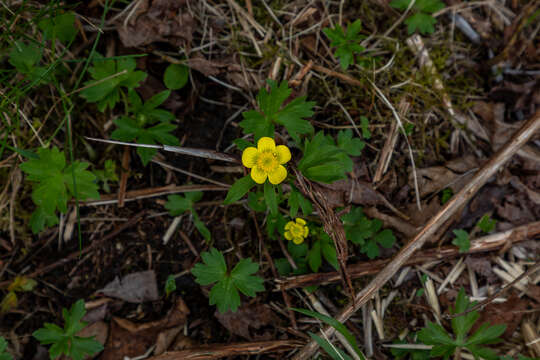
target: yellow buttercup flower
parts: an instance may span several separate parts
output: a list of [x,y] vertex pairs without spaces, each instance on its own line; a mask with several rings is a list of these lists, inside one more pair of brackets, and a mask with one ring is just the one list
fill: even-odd
[[267,177],[273,185],[281,183],[287,177],[287,170],[282,164],[287,163],[291,158],[291,154],[289,149],[287,146],[281,145],[276,146],[275,142],[272,138],[266,137],[262,137],[257,144],[257,148],[253,147],[249,147],[244,150],[242,156],[242,164],[246,167],[251,169],[251,177],[257,184],[262,184],[266,181]]
[[287,240],[292,240],[296,244],[301,244],[308,235],[310,229],[306,225],[306,221],[300,218],[296,218],[294,222],[290,220],[284,227],[285,231],[284,235]]

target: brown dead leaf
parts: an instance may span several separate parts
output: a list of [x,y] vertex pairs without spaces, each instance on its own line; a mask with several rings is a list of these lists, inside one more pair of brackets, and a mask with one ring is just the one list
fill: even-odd
[[422,210],[419,210],[416,203],[411,203],[407,205],[407,211],[405,212],[410,218],[410,222],[416,226],[422,226],[434,216],[438,212],[441,207],[440,201],[438,197],[434,197],[428,202],[422,202]]
[[249,340],[257,340],[255,341],[269,340],[272,338],[272,334],[266,332],[262,334],[256,334],[253,330],[258,330],[265,326],[275,323],[277,319],[268,305],[258,304],[251,305],[247,304],[240,307],[237,312],[233,312],[229,311],[225,313],[216,312],[215,315],[219,322],[232,333],[243,337]]
[[500,203],[495,205],[499,216],[515,225],[522,225],[536,220],[540,218],[540,206],[535,204],[531,201],[526,193],[516,193],[518,194],[507,195]]
[[514,294],[513,294],[505,303],[491,303],[487,305],[481,313],[481,315],[472,330],[473,333],[483,323],[488,322],[492,325],[503,324],[507,326],[505,332],[502,336],[510,338],[520,323],[524,313],[528,306],[528,302]]
[[179,333],[183,330],[184,326],[178,326],[174,328],[164,330],[159,333],[156,342],[156,347],[154,351],[154,355],[159,355],[165,352],[171,345],[176,338]]
[[349,203],[366,206],[381,205],[385,203],[383,197],[368,183],[357,180],[345,179],[343,180],[339,180],[331,184],[321,184],[320,189],[329,205],[333,208],[342,206]]
[[193,33],[197,24],[196,21],[187,11],[184,0],[153,0],[150,6],[148,0],[144,0],[142,9],[146,9],[146,11],[141,10],[130,16],[130,21],[126,24],[120,22],[117,26],[117,30],[122,43],[127,47],[134,47],[146,45],[156,42],[166,42],[178,47],[182,47],[189,48],[193,37]]
[[[478,161],[474,156],[469,155],[461,158],[450,161],[443,166],[436,166],[420,169],[417,170],[418,187],[419,187],[421,198],[432,193],[436,193],[449,186],[456,193],[467,183],[474,174],[471,170],[479,166]],[[414,180],[414,175],[411,171],[409,178],[409,184],[412,188]]]
[[98,291],[106,296],[122,299],[122,300],[133,303],[139,303],[147,301],[155,301],[159,298],[155,273],[151,270],[147,271],[138,272],[127,275],[121,279],[117,277],[104,288]]
[[110,327],[110,336],[102,356],[102,360],[115,360],[122,359],[126,356],[134,357],[144,354],[150,346],[156,344],[160,333],[173,328],[183,327],[186,321],[189,310],[181,298],[178,298],[174,306],[165,317],[159,320],[147,323],[137,324],[125,319],[114,317]]

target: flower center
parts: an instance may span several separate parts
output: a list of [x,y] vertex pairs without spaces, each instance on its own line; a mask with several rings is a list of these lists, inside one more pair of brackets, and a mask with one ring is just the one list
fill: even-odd
[[304,231],[303,226],[295,223],[296,224],[292,224],[290,231],[294,238],[295,237],[303,237]]
[[259,154],[256,164],[257,166],[258,167],[266,173],[270,173],[277,169],[278,165],[279,167],[279,162],[277,158],[277,153],[272,151],[264,151]]

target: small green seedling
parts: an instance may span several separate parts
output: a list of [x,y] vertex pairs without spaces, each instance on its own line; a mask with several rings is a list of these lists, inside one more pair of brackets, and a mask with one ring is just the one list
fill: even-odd
[[0,337],[0,360],[13,360],[13,357],[7,351],[7,341],[3,338],[5,337]]
[[88,323],[81,321],[86,312],[84,302],[82,299],[73,304],[69,312],[65,307],[62,311],[64,322],[63,328],[51,323],[45,323],[43,327],[34,332],[33,335],[42,345],[52,345],[49,350],[51,360],[56,359],[64,354],[74,360],[80,360],[84,359],[86,355],[93,355],[98,353],[103,350],[103,346],[92,337],[86,338],[75,335],[80,332]]
[[230,272],[228,269],[223,254],[215,248],[211,248],[209,252],[205,252],[201,253],[201,257],[204,263],[197,263],[192,270],[192,274],[196,277],[195,281],[199,284],[203,286],[214,284],[209,294],[210,302],[210,306],[216,304],[220,314],[230,310],[235,312],[241,304],[239,291],[247,296],[255,297],[257,292],[264,291],[263,279],[255,275],[260,266],[249,259],[241,259]]
[[377,219],[371,220],[365,216],[361,207],[354,207],[349,213],[342,216],[341,218],[343,222],[347,239],[355,244],[360,246],[360,251],[365,254],[371,259],[379,256],[380,250],[380,245],[384,248],[391,248],[394,244],[396,239],[393,233],[390,229],[385,229],[381,231],[382,223],[381,221]]
[[359,34],[359,33],[362,28],[361,20],[357,20],[347,26],[346,32],[338,23],[334,28],[329,28],[323,29],[324,34],[331,40],[330,46],[336,48],[334,55],[339,59],[342,70],[347,70],[350,65],[354,62],[354,56],[365,51],[364,47],[360,45],[360,41],[366,37]]
[[470,248],[470,243],[469,234],[465,231],[461,229],[456,229],[458,230],[453,230],[454,235],[456,236],[452,242],[452,244],[458,247],[460,252],[461,253],[468,252]]
[[165,69],[163,80],[166,87],[171,90],[179,90],[185,86],[189,78],[189,69],[187,66],[179,64],[171,64]]
[[167,297],[173,292],[176,291],[176,281],[174,276],[173,275],[169,275],[166,280],[165,287],[166,298]]
[[[123,116],[113,121],[118,128],[112,132],[111,137],[116,140],[128,142],[135,141],[140,144],[152,144],[179,145],[179,140],[173,135],[170,132],[176,129],[176,125],[170,123],[176,118],[171,112],[157,108],[171,95],[169,90],[158,93],[143,103],[135,90],[129,90],[128,97],[130,104],[128,116]],[[146,166],[157,152],[155,148],[137,147],[137,153],[141,159],[142,163]]]
[[183,195],[169,195],[167,203],[166,202],[165,207],[169,212],[171,216],[178,216],[186,212],[190,212],[195,226],[202,236],[209,242],[211,238],[211,234],[209,230],[206,226],[200,219],[194,208],[194,204],[202,198],[203,193],[199,191],[193,192],[188,192]]
[[29,180],[34,182],[32,194],[32,200],[38,206],[31,216],[30,223],[33,233],[37,233],[47,226],[52,226],[58,223],[57,210],[66,214],[68,201],[73,197],[82,200],[99,198],[98,188],[95,175],[88,171],[89,163],[76,161],[72,164],[66,166],[65,154],[55,147],[51,149],[41,148],[37,151],[37,156],[28,160],[20,165],[21,170],[27,174]]
[[37,283],[34,279],[24,276],[17,276],[13,281],[8,287],[8,291],[0,303],[0,314],[5,313],[12,309],[17,307],[18,301],[17,293],[22,292],[28,292],[33,291]]
[[260,110],[253,110],[247,111],[242,114],[244,119],[239,124],[245,134],[254,134],[256,143],[263,136],[274,138],[275,132],[275,124],[281,125],[285,127],[292,138],[298,143],[299,141],[299,135],[313,133],[314,129],[310,122],[304,119],[313,115],[313,107],[316,103],[309,101],[305,102],[306,96],[296,98],[286,105],[282,105],[290,96],[292,91],[288,86],[285,80],[278,85],[274,80],[267,80],[270,87],[270,93],[263,86],[257,96],[257,102]]
[[124,89],[131,90],[139,86],[140,82],[146,79],[147,73],[140,71],[135,71],[136,63],[134,59],[130,57],[123,58],[116,60],[107,60],[101,54],[96,53],[94,57],[93,65],[89,70],[93,80],[87,81],[83,89],[79,94],[89,102],[96,102],[99,111],[104,112],[108,106],[111,110],[121,99]]
[[[432,14],[444,8],[445,4],[439,0],[416,0],[412,8],[413,14],[406,19],[405,23],[408,27],[408,33],[412,34],[417,30],[423,34],[430,34],[434,32],[434,25],[436,21]],[[402,11],[406,10],[409,6],[412,0],[393,0],[390,4],[390,6]]]
[[495,229],[496,221],[489,216],[489,214],[484,214],[483,216],[477,224],[478,228],[480,228],[483,232],[487,234],[494,230]]
[[444,205],[453,195],[453,190],[450,188],[446,188],[442,190],[441,195],[441,204]]
[[[458,349],[463,348],[467,349],[476,359],[481,358],[488,360],[495,360],[498,358],[493,350],[479,346],[482,345],[493,344],[500,341],[499,337],[504,333],[507,325],[497,325],[491,326],[487,323],[482,324],[472,335],[468,336],[468,334],[480,316],[477,311],[472,311],[468,313],[452,319],[451,323],[454,336],[450,335],[441,325],[429,322],[418,334],[418,340],[427,345],[433,345],[430,354],[431,357],[443,357],[445,360],[450,358]],[[461,288],[457,298],[455,306],[452,312],[454,314],[463,313],[475,305],[475,302],[470,303],[463,288]]]
[[93,172],[97,178],[100,183],[102,183],[102,187],[105,192],[109,193],[110,189],[109,182],[118,182],[119,180],[116,171],[116,164],[113,160],[109,159],[105,161],[104,170],[94,170]]

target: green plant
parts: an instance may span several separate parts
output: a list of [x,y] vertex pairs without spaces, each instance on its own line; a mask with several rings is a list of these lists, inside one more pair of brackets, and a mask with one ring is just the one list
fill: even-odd
[[[171,95],[169,90],[158,93],[143,103],[143,102],[135,90],[129,90],[128,97],[130,105],[128,109],[128,116],[123,116],[113,121],[118,128],[112,132],[111,137],[116,140],[125,141],[135,141],[140,144],[154,144],[179,145],[179,140],[173,135],[169,133],[176,129],[176,125],[169,123],[176,118],[171,112],[157,108]],[[142,163],[146,166],[153,156],[157,153],[157,149],[141,147],[137,147],[137,153],[141,159]]]
[[329,28],[323,29],[324,34],[331,40],[330,46],[336,48],[334,55],[339,58],[340,63],[342,70],[347,70],[350,64],[354,62],[354,55],[365,51],[365,48],[359,44],[361,40],[365,38],[365,36],[358,34],[362,28],[361,22],[359,19],[348,25],[346,31],[338,24],[333,28]]
[[116,164],[112,159],[105,160],[104,169],[100,170],[94,170],[93,173],[97,177],[98,181],[102,183],[102,187],[105,192],[109,193],[110,191],[109,181],[112,182],[118,182],[119,180],[116,171]]
[[[294,271],[286,259],[278,259],[277,267],[280,275],[287,276],[292,274],[297,275],[305,274],[310,272],[318,272],[322,264],[323,259],[337,270],[339,267],[335,247],[333,242],[329,236],[325,233],[323,229],[312,224],[309,224],[309,235],[310,241],[304,241],[299,244],[297,244],[292,241],[288,241],[287,250],[296,265]],[[282,237],[286,222],[284,218],[283,220],[274,226],[279,227]]]
[[242,127],[245,134],[254,134],[256,142],[262,137],[269,137],[273,139],[275,135],[275,124],[281,125],[285,127],[292,138],[298,143],[299,141],[299,135],[304,134],[313,133],[314,129],[310,122],[304,119],[313,115],[312,107],[316,104],[310,101],[305,102],[306,96],[295,98],[284,106],[284,102],[290,97],[292,91],[288,86],[286,81],[281,82],[278,87],[276,82],[272,80],[267,80],[270,87],[269,93],[263,86],[260,90],[257,96],[257,102],[260,110],[253,110],[247,111],[242,114],[244,119],[238,124]]
[[173,90],[177,90],[183,88],[186,84],[189,78],[189,69],[187,66],[179,64],[170,64],[165,70],[163,79],[165,86],[169,89]]
[[349,213],[342,216],[341,218],[343,222],[347,239],[355,244],[360,246],[360,251],[372,259],[378,256],[380,252],[380,246],[387,248],[391,248],[395,242],[395,237],[390,229],[385,229],[381,231],[382,223],[380,220],[376,219],[371,220],[365,216],[361,207],[354,207]]
[[[434,32],[434,25],[436,21],[432,14],[444,8],[445,4],[439,0],[416,0],[412,8],[413,14],[406,19],[405,23],[408,27],[408,33],[412,34],[417,30],[423,34],[430,34]],[[412,0],[393,0],[390,4],[390,6],[402,11],[406,10],[409,6]]]
[[477,225],[485,234],[489,233],[495,229],[496,221],[489,216],[489,214],[484,214],[480,220],[477,224]]
[[299,208],[301,209],[304,216],[310,215],[313,211],[311,202],[307,199],[298,191],[294,185],[291,185],[291,190],[289,194],[288,202],[289,210],[289,214],[291,218],[296,218]]
[[331,238],[321,229],[317,229],[313,227],[311,229],[311,237],[315,239],[312,241],[311,246],[307,254],[307,261],[310,267],[313,272],[318,272],[320,267],[322,263],[322,257],[337,270],[339,270],[339,265],[337,260],[337,256],[334,244]]
[[[349,130],[339,131],[337,138],[337,147],[344,151],[338,155],[344,165],[346,172],[351,172],[353,169],[353,162],[350,156],[360,156],[362,151],[365,146],[365,142],[358,138],[353,138],[352,130],[348,129]],[[369,130],[363,130],[363,136],[368,140],[370,136]],[[363,118],[367,120],[364,116]]]
[[[395,359],[403,359],[407,358],[413,360],[430,360],[430,350],[419,349],[399,348],[391,348],[391,352]],[[408,342],[401,340],[395,340],[392,344],[404,344]],[[414,332],[411,337],[416,340],[417,336]],[[416,341],[413,342],[416,343]]]
[[184,196],[180,195],[169,195],[165,207],[169,212],[171,216],[178,216],[186,212],[190,212],[195,226],[197,229],[206,240],[206,241],[210,241],[211,237],[210,231],[200,219],[194,208],[194,204],[202,198],[203,192],[198,191],[184,193]]
[[9,63],[16,68],[18,72],[28,77],[29,80],[33,82],[36,81],[40,84],[45,84],[48,80],[45,75],[46,75],[47,69],[41,66],[37,66],[42,57],[42,47],[35,43],[31,43],[27,44],[21,41],[16,41],[9,54]]
[[88,323],[81,321],[86,312],[84,302],[82,299],[73,304],[69,311],[65,308],[61,311],[64,319],[64,326],[63,328],[51,323],[45,323],[43,327],[34,332],[33,335],[42,345],[47,345],[52,344],[49,350],[50,358],[55,359],[63,355],[70,357],[74,360],[82,360],[87,355],[93,355],[103,350],[103,346],[93,338],[86,338],[75,335],[80,332]]
[[7,341],[4,339],[5,338],[0,336],[0,360],[13,360],[13,358],[7,351]]
[[243,259],[238,262],[231,271],[229,271],[223,254],[215,248],[211,248],[209,252],[205,252],[201,253],[201,257],[204,263],[197,263],[192,270],[192,274],[196,277],[195,281],[199,284],[204,286],[214,284],[209,295],[210,305],[216,304],[220,313],[224,313],[228,310],[235,312],[241,304],[239,291],[247,296],[255,297],[257,292],[264,291],[263,279],[258,276],[254,275],[258,270],[259,266],[257,263],[253,263],[250,259]]
[[[451,336],[441,325],[429,322],[418,334],[418,338],[422,343],[433,346],[430,352],[431,357],[436,357],[440,356],[447,359],[455,353],[463,348],[467,349],[476,359],[482,358],[486,360],[494,360],[498,358],[493,350],[484,347],[480,347],[480,345],[494,344],[500,341],[499,337],[504,333],[507,325],[497,325],[491,326],[487,323],[482,324],[472,335],[468,336],[468,334],[480,316],[476,310],[454,318],[452,318],[451,323],[454,336]],[[458,295],[455,306],[451,312],[455,314],[463,313],[475,305],[475,302],[470,303],[464,289],[461,288]]]
[[332,138],[327,136],[321,131],[316,134],[312,140],[305,139],[302,158],[298,164],[298,168],[307,179],[327,183],[331,183],[337,180],[346,178],[347,167],[350,164],[344,160],[343,155],[346,155],[345,151],[337,146]]
[[89,102],[97,102],[98,111],[104,112],[108,106],[111,110],[121,98],[123,92],[122,88],[129,90],[136,88],[140,82],[146,79],[147,73],[140,71],[135,71],[136,63],[134,59],[130,57],[126,57],[116,60],[107,59],[98,53],[95,53],[93,61],[93,66],[88,70],[94,80],[85,82],[85,86],[79,95],[84,98]]
[[42,148],[38,149],[37,156],[28,160],[20,165],[20,169],[28,175],[28,180],[35,182],[33,186],[32,199],[37,206],[30,219],[30,224],[33,232],[37,233],[47,226],[52,226],[58,223],[57,210],[64,214],[67,210],[67,202],[73,197],[79,200],[84,200],[90,198],[99,198],[98,188],[95,175],[87,170],[89,163],[76,161],[66,166],[65,154],[55,147],[51,149]]
[[469,235],[466,231],[461,229],[456,229],[458,230],[453,230],[453,232],[456,237],[453,239],[452,244],[458,247],[461,254],[462,253],[469,251],[470,247],[470,242]]
[[43,35],[45,39],[53,41],[57,39],[63,43],[66,44],[70,43],[75,37],[77,33],[77,30],[74,25],[75,19],[75,14],[72,12],[67,12],[56,15],[48,17],[43,19],[39,21],[38,26],[43,32]]

